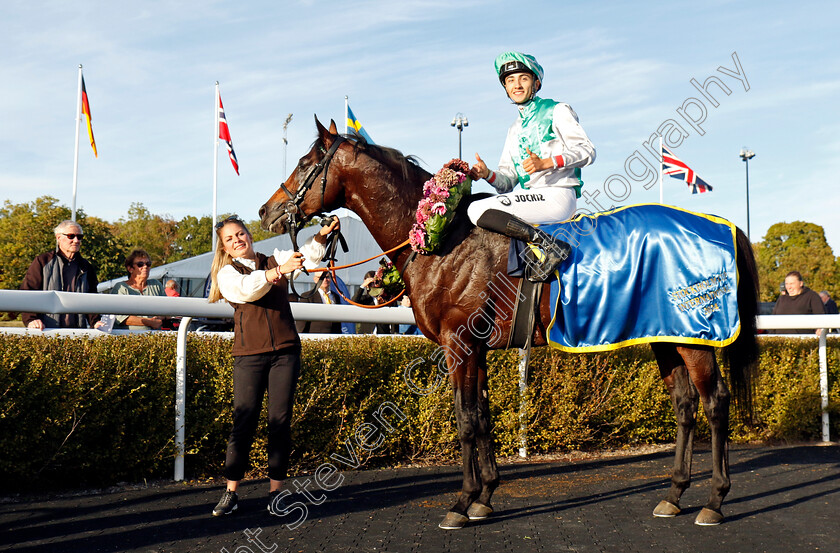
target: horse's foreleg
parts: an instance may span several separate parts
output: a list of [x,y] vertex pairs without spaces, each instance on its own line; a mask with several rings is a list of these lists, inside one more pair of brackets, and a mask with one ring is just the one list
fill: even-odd
[[483,519],[490,515],[493,511],[490,501],[493,493],[499,484],[499,475],[494,453],[494,448],[491,425],[491,418],[489,404],[489,392],[486,367],[486,355],[483,351],[480,355],[477,386],[478,393],[475,443],[476,443],[476,459],[480,473],[481,485],[481,491],[478,499],[469,506],[467,514],[471,520],[478,520]]
[[654,350],[664,382],[669,393],[677,422],[677,431],[675,447],[675,457],[671,480],[671,486],[665,499],[658,504],[653,513],[657,517],[673,517],[680,513],[679,501],[684,492],[690,485],[694,434],[696,422],[696,414],[699,402],[697,391],[689,379],[687,371],[681,358],[673,346],[661,345],[657,344]]
[[469,367],[457,368],[453,374],[452,381],[454,389],[455,413],[461,447],[463,474],[463,480],[462,489],[457,500],[439,526],[444,529],[460,529],[469,521],[467,513],[468,508],[479,495],[481,490],[480,478],[477,470],[476,449],[476,431],[478,424],[478,417],[475,364],[471,363]]

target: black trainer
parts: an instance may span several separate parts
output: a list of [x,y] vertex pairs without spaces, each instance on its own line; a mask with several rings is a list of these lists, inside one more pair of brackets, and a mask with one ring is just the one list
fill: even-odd
[[276,516],[284,516],[288,512],[288,508],[284,500],[284,496],[280,496],[282,490],[280,490],[270,492],[269,497],[269,501],[267,509],[270,514]]
[[228,515],[234,512],[238,507],[238,496],[236,492],[226,490],[218,503],[212,512],[212,516],[217,516]]

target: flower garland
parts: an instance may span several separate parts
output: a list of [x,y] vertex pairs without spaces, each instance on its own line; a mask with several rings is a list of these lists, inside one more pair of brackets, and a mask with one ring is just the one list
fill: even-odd
[[370,286],[369,293],[372,297],[380,297],[382,302],[386,302],[395,297],[406,288],[399,271],[392,262],[384,258],[380,260],[380,266],[376,273]]
[[411,229],[409,237],[412,249],[416,252],[423,254],[431,254],[439,248],[445,236],[448,224],[453,220],[458,203],[463,197],[470,194],[472,180],[468,177],[469,165],[461,159],[452,159],[430,179],[424,183],[423,189],[424,195],[418,205],[416,212],[416,222]]

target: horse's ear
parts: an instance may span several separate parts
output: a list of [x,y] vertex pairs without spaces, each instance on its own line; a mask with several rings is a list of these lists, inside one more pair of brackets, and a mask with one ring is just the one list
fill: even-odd
[[[323,126],[319,120],[316,114],[315,119],[318,135],[322,142],[326,144],[329,139],[330,143],[332,139],[332,135],[336,134],[335,131],[328,130]],[[331,121],[331,129],[335,129],[335,123]]]
[[334,134],[338,134],[337,126],[336,125],[335,121],[331,119],[331,123],[329,129],[330,133]]

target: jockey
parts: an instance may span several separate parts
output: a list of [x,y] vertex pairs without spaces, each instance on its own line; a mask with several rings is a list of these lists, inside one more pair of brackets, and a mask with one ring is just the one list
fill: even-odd
[[535,245],[545,254],[535,272],[539,280],[550,279],[556,268],[569,254],[571,248],[567,243],[555,239],[533,225],[567,220],[574,214],[581,187],[580,168],[591,164],[595,158],[595,149],[578,121],[578,117],[569,105],[536,96],[542,84],[543,69],[533,56],[516,52],[504,52],[495,59],[495,66],[499,79],[509,97],[517,106],[519,115],[508,131],[498,170],[492,172],[476,152],[477,163],[470,169],[473,179],[484,178],[498,191],[498,195],[474,202],[468,207],[468,216],[475,225]]

